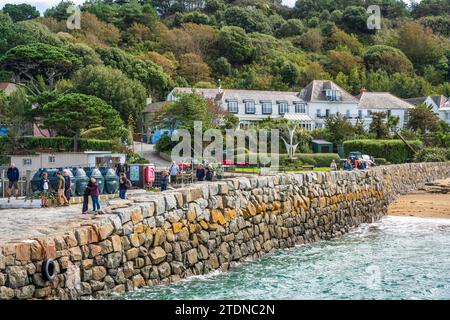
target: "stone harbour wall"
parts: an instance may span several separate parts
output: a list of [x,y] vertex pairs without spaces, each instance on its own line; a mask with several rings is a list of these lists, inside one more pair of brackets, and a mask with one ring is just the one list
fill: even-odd
[[[205,274],[214,270],[227,271],[235,262],[257,259],[272,250],[340,236],[359,224],[373,222],[385,214],[388,206],[398,195],[416,189],[425,183],[450,176],[450,163],[428,163],[394,165],[361,171],[343,172],[310,172],[246,178],[236,178],[210,183],[195,184],[187,188],[155,194],[151,193],[136,198],[130,207],[115,210],[100,221],[89,225],[83,225],[60,236],[52,236],[5,244],[0,247],[0,299],[80,299],[105,298],[113,294],[120,294],[146,286],[172,283],[193,275]],[[53,282],[45,281],[41,272],[44,259],[54,259],[57,274]]]

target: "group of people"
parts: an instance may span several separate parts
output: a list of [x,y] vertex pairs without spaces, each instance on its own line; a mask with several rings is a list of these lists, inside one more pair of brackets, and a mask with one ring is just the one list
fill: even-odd
[[[162,171],[162,175],[160,183],[160,190],[163,191],[167,190],[169,183],[174,186],[177,182],[177,177],[180,171],[179,165],[173,160],[169,168]],[[214,172],[212,168],[209,164],[205,162],[206,163],[199,164],[196,169],[195,174],[197,181],[213,181]]]
[[[57,202],[59,206],[67,206],[70,204],[70,200],[72,196],[72,180],[70,176],[69,172],[66,168],[65,170],[57,172]],[[50,189],[50,181],[48,177],[48,173],[43,171],[39,185],[39,188],[41,200],[41,207],[48,207],[48,200]]]
[[[342,167],[344,171],[352,171],[353,169],[357,169],[362,170],[368,168],[371,164],[367,161],[355,160],[353,164],[350,159],[346,159],[343,163]],[[338,171],[339,169],[338,165],[335,160],[332,160],[331,164],[330,165],[330,170],[333,171]]]
[[210,164],[206,163],[204,164],[200,164],[197,166],[196,173],[196,177],[198,181],[212,181],[213,179],[214,174],[213,169],[208,165]]

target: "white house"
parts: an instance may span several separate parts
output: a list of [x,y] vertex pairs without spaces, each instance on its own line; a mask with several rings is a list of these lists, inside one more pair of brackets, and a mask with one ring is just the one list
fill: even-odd
[[360,94],[355,97],[359,100],[358,107],[358,112],[361,117],[369,124],[371,121],[370,112],[386,112],[388,117],[392,116],[396,116],[399,118],[399,122],[398,127],[401,128],[405,126],[409,120],[409,110],[415,107],[414,105],[387,92],[368,92],[362,89]]
[[307,105],[308,114],[313,120],[316,128],[324,128],[324,123],[326,118],[334,114],[339,113],[345,116],[354,124],[358,115],[358,99],[330,80],[312,80],[305,88],[300,91],[299,96]]
[[358,96],[354,96],[330,80],[313,80],[299,92],[262,91],[258,90],[214,89],[192,88],[174,88],[167,97],[167,101],[175,101],[178,93],[196,93],[212,100],[229,112],[234,114],[240,119],[240,126],[244,127],[254,122],[267,118],[284,118],[297,121],[307,130],[312,130],[316,128],[323,128],[326,118],[339,112],[354,125],[359,119],[364,120],[366,126],[371,123],[371,111],[384,111],[390,116],[396,116],[400,117],[399,128],[403,126],[408,120],[408,110],[415,106],[387,92],[368,92],[364,89]]
[[423,103],[425,103],[440,119],[445,121],[450,124],[450,99],[449,99],[442,95],[437,95],[435,96],[431,96],[414,98],[406,99],[405,100],[412,104],[417,105]]
[[175,88],[168,94],[167,101],[175,101],[177,93],[192,93],[194,92],[214,101],[230,113],[234,114],[239,118],[241,127],[244,127],[254,122],[269,118],[279,118],[283,117],[287,114],[303,114],[301,125],[311,131],[314,127],[313,120],[308,115],[307,105],[299,96],[298,92],[267,91],[259,90],[217,89],[188,88]]

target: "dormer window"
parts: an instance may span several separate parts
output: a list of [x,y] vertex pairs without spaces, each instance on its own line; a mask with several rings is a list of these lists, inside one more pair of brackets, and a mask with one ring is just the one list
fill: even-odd
[[306,105],[303,103],[295,103],[295,113],[302,113],[302,114],[306,113]]
[[272,102],[268,101],[261,101],[262,110],[262,114],[272,114]]
[[279,101],[281,102],[278,102],[279,114],[282,115],[289,112],[289,110],[288,103],[283,101]]
[[236,114],[238,113],[238,102],[236,101],[228,101],[228,112]]
[[326,99],[329,101],[341,101],[342,99],[341,91],[339,90],[327,89],[323,91],[325,91]]
[[246,100],[244,101],[245,105],[245,113],[248,114],[255,114],[255,102],[252,100]]

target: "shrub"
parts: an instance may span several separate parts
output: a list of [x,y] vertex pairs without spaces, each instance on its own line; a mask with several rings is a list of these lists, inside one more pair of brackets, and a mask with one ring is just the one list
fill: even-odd
[[[372,140],[365,139],[361,140],[348,140],[343,143],[344,153],[347,154],[352,151],[359,151],[363,153],[363,154],[367,154],[376,158],[385,158],[388,162],[395,163],[403,163],[413,158],[413,155],[410,149],[400,140]],[[417,150],[421,148],[422,142],[416,140],[412,141],[407,141],[413,148]]]
[[384,158],[374,158],[374,161],[376,165],[383,165],[387,164],[387,160]]
[[158,141],[155,146],[155,147],[158,152],[162,152],[166,153],[170,151],[171,151],[175,144],[175,142],[171,141],[171,138],[167,135],[163,135]]
[[444,162],[450,159],[449,157],[450,155],[450,149],[446,148],[425,148],[421,150],[414,156],[414,160],[417,162]]

